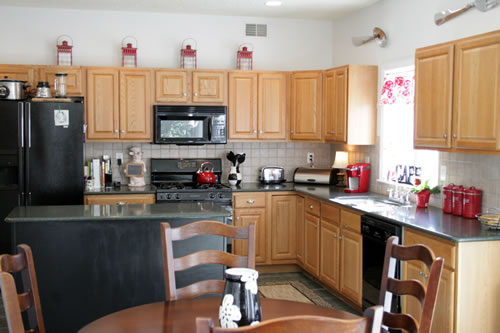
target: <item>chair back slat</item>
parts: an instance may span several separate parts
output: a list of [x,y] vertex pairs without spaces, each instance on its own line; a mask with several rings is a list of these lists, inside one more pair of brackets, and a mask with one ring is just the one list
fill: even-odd
[[34,330],[41,333],[45,333],[43,318],[40,300],[39,296],[37,278],[31,248],[25,244],[19,244],[17,248],[18,253],[14,255],[7,255],[9,254],[0,255],[0,270],[4,272],[21,274],[20,275],[23,287],[23,291],[18,294],[16,293],[16,299],[15,303],[17,303],[19,312],[25,312],[27,317],[29,327],[25,331]]
[[225,282],[224,280],[204,280],[192,284],[182,288],[176,290],[177,298],[180,299],[194,298],[195,297],[210,294],[221,294],[224,292]]
[[419,327],[418,323],[414,317],[408,314],[398,313],[384,312],[382,324],[386,326],[396,329],[405,329],[409,333],[418,333]]
[[[217,221],[197,221],[178,228],[171,228],[168,223],[161,223],[163,250],[164,273],[166,298],[168,301],[186,298],[191,298],[207,294],[220,294],[223,292],[224,280],[215,283],[213,281],[199,282],[178,290],[176,286],[175,272],[185,270],[199,265],[210,264],[217,264],[232,267],[240,267],[255,268],[255,224],[253,223],[246,227],[233,227]],[[239,256],[218,250],[204,250],[189,254],[179,258],[174,258],[173,247],[172,243],[175,241],[181,241],[200,235],[214,235],[236,239],[248,239],[248,256]]]
[[422,306],[426,295],[426,290],[424,286],[420,281],[416,280],[400,280],[389,278],[387,284],[387,291],[388,291],[399,296],[406,295],[411,295],[415,297],[419,301]]
[[24,333],[25,331],[23,323],[19,304],[17,294],[16,288],[13,276],[6,272],[0,272],[0,288],[4,305],[5,312],[9,333]]
[[238,267],[247,266],[248,260],[246,256],[239,256],[217,250],[203,250],[187,255],[183,257],[174,259],[174,267],[175,271],[180,271],[188,269],[198,265],[207,264],[220,264],[231,267]]
[[366,309],[364,316],[351,320],[321,316],[315,316],[307,315],[283,317],[264,321],[258,324],[246,326],[238,328],[226,328],[216,327],[211,318],[196,318],[197,333],[241,333],[245,332],[266,333],[301,333],[305,332],[324,333],[379,333],[381,328],[381,322],[383,311],[382,305]]
[[176,241],[188,239],[197,236],[201,234],[208,235],[216,235],[234,239],[248,239],[248,228],[235,228],[220,222],[216,221],[197,221],[178,228],[172,228],[172,241]]
[[[431,328],[433,314],[437,297],[444,259],[435,257],[431,249],[422,244],[407,246],[398,245],[399,237],[393,236],[387,239],[384,265],[379,300],[379,304],[384,306],[384,317],[383,324],[391,328],[399,329],[403,329],[411,333],[429,333]],[[395,279],[395,267],[396,260],[409,261],[417,260],[425,264],[430,271],[426,288],[421,281],[415,280],[405,280],[403,281]],[[412,295],[419,301],[422,307],[422,314],[419,322],[412,316],[408,314],[399,314],[391,313],[392,294],[399,295]]]

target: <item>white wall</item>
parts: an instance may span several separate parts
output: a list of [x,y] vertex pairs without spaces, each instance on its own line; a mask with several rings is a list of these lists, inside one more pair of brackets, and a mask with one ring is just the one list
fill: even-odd
[[[138,38],[138,66],[143,67],[164,67],[175,68],[179,67],[179,52],[183,39],[190,37],[195,38],[198,43],[198,68],[211,68],[234,69],[236,65],[236,52],[239,45],[245,42],[254,44],[254,69],[269,70],[319,69],[331,67],[332,57],[332,22],[320,21],[260,18],[169,14],[165,13],[135,13],[131,12],[49,9],[0,7],[0,21],[5,30],[0,35],[0,63],[11,64],[56,64],[56,38],[63,34],[70,35],[74,41],[74,65],[93,66],[121,66],[121,42],[124,37],[130,35]],[[245,37],[245,23],[268,23],[268,37]]]
[[[383,0],[371,6],[339,19],[333,21],[333,66],[348,64],[375,64],[380,65],[394,62],[398,62],[402,59],[414,58],[415,49],[426,46],[500,29],[500,5],[488,12],[481,12],[474,8],[454,19],[440,26],[434,24],[434,14],[446,9],[456,9],[473,0]],[[350,37],[370,35],[375,26],[382,28],[388,36],[388,43],[385,48],[381,48],[374,42],[358,47],[354,47]]]

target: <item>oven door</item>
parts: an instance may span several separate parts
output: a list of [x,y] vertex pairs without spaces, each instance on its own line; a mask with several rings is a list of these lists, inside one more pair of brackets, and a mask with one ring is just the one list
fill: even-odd
[[210,142],[210,137],[211,115],[179,114],[175,115],[170,113],[171,114],[156,115],[155,122],[155,143],[160,144],[205,144]]

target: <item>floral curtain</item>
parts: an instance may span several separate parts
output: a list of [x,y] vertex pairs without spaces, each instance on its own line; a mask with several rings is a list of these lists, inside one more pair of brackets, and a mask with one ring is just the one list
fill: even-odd
[[381,97],[380,103],[389,105],[396,104],[410,104],[414,102],[414,90],[415,80],[414,71],[392,73],[388,74],[384,77],[384,83],[382,88]]

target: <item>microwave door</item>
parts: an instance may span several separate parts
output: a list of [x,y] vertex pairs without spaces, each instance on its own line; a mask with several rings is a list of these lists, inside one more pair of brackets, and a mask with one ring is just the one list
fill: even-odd
[[197,116],[164,116],[159,118],[156,129],[158,134],[156,137],[159,143],[186,144],[201,144],[209,142],[209,117]]

